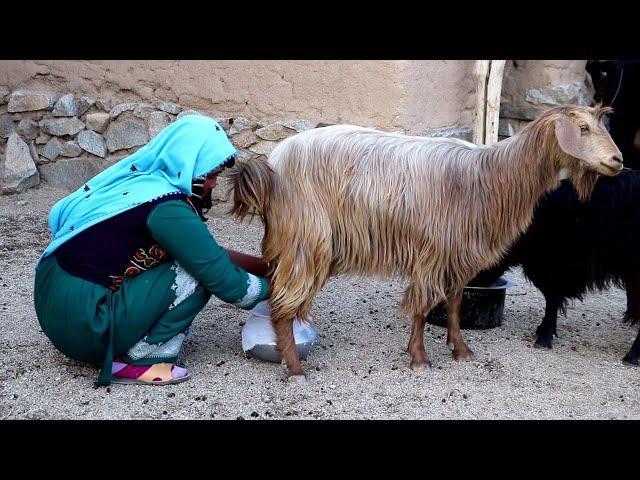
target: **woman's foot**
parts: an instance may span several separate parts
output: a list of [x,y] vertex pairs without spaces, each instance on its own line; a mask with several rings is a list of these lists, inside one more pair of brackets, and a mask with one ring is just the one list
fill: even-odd
[[152,365],[132,365],[114,360],[112,368],[112,383],[131,384],[164,385],[179,383],[187,380],[190,376],[188,370],[171,363],[159,363]]

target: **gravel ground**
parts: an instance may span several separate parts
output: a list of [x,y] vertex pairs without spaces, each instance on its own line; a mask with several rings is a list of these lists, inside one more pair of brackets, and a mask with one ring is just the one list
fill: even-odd
[[[249,314],[213,299],[197,318],[183,350],[183,361],[194,377],[186,383],[164,387],[114,385],[109,388],[93,388],[98,369],[73,361],[56,351],[39,328],[33,305],[33,267],[50,238],[47,223],[48,210],[66,193],[43,185],[18,195],[0,196],[0,419],[278,419],[640,419],[640,369],[623,365],[621,361],[636,335],[636,329],[621,322],[626,300],[624,292],[617,289],[589,296],[585,302],[573,305],[559,321],[559,336],[552,351],[532,349],[533,333],[544,312],[543,296],[516,272],[509,275],[516,285],[507,294],[504,325],[491,330],[463,332],[477,359],[470,363],[454,363],[445,342],[445,328],[427,326],[425,345],[435,367],[430,373],[415,373],[408,369],[409,358],[405,351],[409,335],[409,320],[397,312],[404,281],[338,277],[331,280],[317,298],[313,310],[321,336],[304,365],[310,381],[306,386],[287,383],[281,366],[247,358],[241,349],[241,326]],[[223,204],[211,211],[209,225],[222,245],[257,255],[262,231],[260,223],[241,224],[225,216]]]

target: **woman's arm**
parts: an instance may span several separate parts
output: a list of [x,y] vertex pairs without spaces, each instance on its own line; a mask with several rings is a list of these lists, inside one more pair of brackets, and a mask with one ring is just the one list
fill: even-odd
[[261,259],[261,258],[228,249],[226,249],[232,262],[239,267],[257,276],[266,277],[269,270],[268,264]]
[[192,276],[205,288],[220,299],[244,309],[250,309],[269,296],[269,283],[268,279],[252,274],[241,268],[232,261],[226,250],[219,245],[191,206],[180,200],[168,200],[155,207],[147,218],[147,225],[151,234],[168,253]]

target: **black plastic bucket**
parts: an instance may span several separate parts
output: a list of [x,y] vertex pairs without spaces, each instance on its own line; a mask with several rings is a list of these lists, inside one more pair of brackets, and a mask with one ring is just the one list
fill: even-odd
[[[473,287],[469,286],[465,287],[461,306],[460,319],[460,327],[463,329],[487,329],[496,327],[502,324],[503,318],[506,289],[512,286],[511,281],[505,277],[500,277],[497,281],[486,287]],[[447,326],[447,315],[444,303],[434,308],[427,318],[427,322],[434,325],[445,327]]]

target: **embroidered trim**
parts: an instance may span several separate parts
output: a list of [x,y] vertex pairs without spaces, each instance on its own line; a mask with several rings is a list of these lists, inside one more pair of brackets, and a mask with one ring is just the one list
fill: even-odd
[[244,308],[252,304],[259,296],[262,290],[262,284],[259,278],[249,273],[247,281],[248,286],[247,291],[245,295],[242,299],[237,302],[233,303],[233,305],[240,308]]
[[171,288],[175,293],[176,297],[172,304],[169,306],[169,310],[171,310],[181,303],[187,298],[194,293],[195,290],[199,283],[176,262],[175,262],[171,269],[175,271],[176,275],[174,283]]
[[167,254],[163,247],[158,244],[153,244],[148,249],[148,254],[143,247],[137,250],[133,258],[129,260],[129,264],[125,265],[125,269],[123,275],[111,275],[108,277],[112,279],[112,285],[108,287],[113,291],[117,290],[126,278],[136,276],[147,270],[155,267],[166,260]]
[[181,349],[183,341],[186,337],[186,333],[179,333],[166,342],[155,344],[150,344],[146,342],[147,336],[146,336],[135,344],[127,353],[129,357],[135,360],[138,360],[142,358],[172,358],[177,356]]

